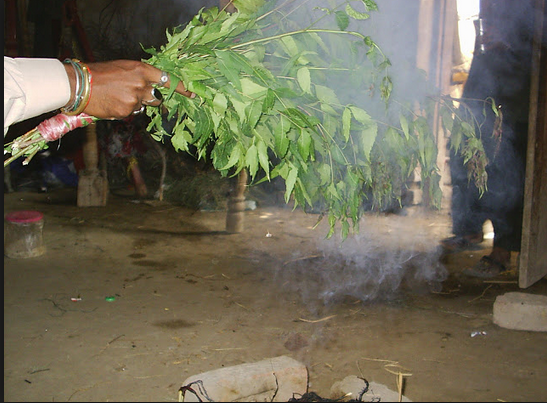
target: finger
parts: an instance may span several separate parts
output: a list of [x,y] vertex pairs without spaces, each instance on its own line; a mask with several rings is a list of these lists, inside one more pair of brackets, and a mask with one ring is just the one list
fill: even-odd
[[[169,74],[154,67],[150,65],[146,65],[151,69],[151,78],[150,82],[157,85],[167,87],[165,88],[170,88],[171,80]],[[192,92],[187,90],[182,81],[179,81],[175,90],[177,92],[187,97],[191,98],[195,98],[196,94]]]
[[[196,94],[190,91],[188,91],[182,81],[179,81],[175,90],[176,92],[180,93],[180,94],[188,97],[193,98],[197,95]],[[170,87],[171,81],[170,76],[167,72],[161,71],[161,75],[160,78],[157,83],[160,86],[164,86],[167,88],[172,88]]]
[[175,91],[187,97],[191,98],[195,98],[196,94],[187,90],[181,80],[179,82]]

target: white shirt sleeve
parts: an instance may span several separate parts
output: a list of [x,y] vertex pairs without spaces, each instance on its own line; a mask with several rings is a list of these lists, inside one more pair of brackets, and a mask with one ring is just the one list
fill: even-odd
[[4,137],[10,125],[60,108],[69,102],[71,93],[69,80],[62,62],[56,59],[24,58],[11,58],[4,56]]

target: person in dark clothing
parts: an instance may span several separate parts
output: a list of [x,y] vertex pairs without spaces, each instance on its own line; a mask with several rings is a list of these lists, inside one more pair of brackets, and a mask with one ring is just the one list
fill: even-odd
[[[440,242],[446,251],[458,251],[475,247],[483,241],[483,226],[486,220],[490,220],[494,230],[493,248],[490,254],[483,257],[475,267],[464,271],[466,275],[485,278],[494,277],[509,269],[511,252],[520,252],[528,122],[528,110],[531,77],[533,16],[533,0],[515,2],[508,0],[481,0],[474,55],[462,97],[464,103],[469,107],[479,123],[483,122],[480,128],[481,135],[488,161],[486,169],[488,175],[487,190],[481,198],[477,188],[468,179],[462,156],[451,151],[450,162],[452,189],[452,219],[454,236]],[[503,116],[501,130],[496,127],[496,116],[483,102],[491,96],[500,108]]]

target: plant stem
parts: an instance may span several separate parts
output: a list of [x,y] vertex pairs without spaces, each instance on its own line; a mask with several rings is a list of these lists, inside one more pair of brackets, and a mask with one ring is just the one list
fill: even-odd
[[357,32],[349,31],[344,31],[325,29],[303,29],[305,30],[293,31],[289,32],[280,34],[265,38],[256,39],[229,47],[226,49],[234,50],[245,46],[252,45],[259,43],[267,42],[282,38],[284,37],[307,33],[320,33],[343,34],[350,35],[358,37],[364,40],[365,36]]
[[11,156],[11,157],[4,161],[4,168],[20,157],[25,154],[26,150],[24,149],[22,149],[20,150]]

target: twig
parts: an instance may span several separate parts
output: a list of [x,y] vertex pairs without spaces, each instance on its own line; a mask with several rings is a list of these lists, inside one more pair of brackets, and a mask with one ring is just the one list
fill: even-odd
[[482,293],[482,294],[475,298],[467,302],[469,303],[474,302],[474,301],[479,299],[483,297],[487,290],[492,287],[492,285],[488,285],[490,286],[486,287]]
[[107,343],[95,356],[98,356],[104,352],[109,346],[111,344],[122,337],[126,336],[123,334],[116,337]]
[[402,402],[403,391],[404,377],[407,376],[412,376],[412,374],[410,373],[404,373],[400,370],[396,371],[396,372],[389,369],[386,367],[398,367],[402,369],[404,369],[404,368],[397,364],[387,364],[384,369],[388,372],[393,374],[397,376],[396,382],[398,390],[398,402]]
[[362,359],[371,361],[382,362],[386,362],[393,365],[397,365],[400,364],[396,361],[383,359],[363,358],[360,359]]
[[38,369],[31,371],[27,372],[30,374],[33,374],[41,372],[47,371],[51,370],[48,368],[44,368],[42,369]]
[[328,320],[336,316],[337,315],[332,315],[321,319],[315,320],[309,320],[301,318],[297,319],[303,322],[312,323],[316,323]]
[[497,284],[518,284],[518,281],[508,281],[490,280],[486,280],[482,282],[484,283]]
[[248,308],[243,305],[239,303],[234,301],[235,304],[242,308],[246,310],[250,310]]
[[451,314],[455,314],[466,318],[471,318],[475,315],[461,313],[459,312],[452,311],[439,309],[440,312]]
[[123,334],[121,335],[120,335],[116,337],[107,343],[109,345],[122,337],[126,336]]
[[356,360],[356,364],[358,369],[361,376],[362,377],[364,377],[364,375],[361,369],[359,364],[359,360]]
[[431,291],[432,294],[446,295],[450,295],[450,294],[459,292],[461,290],[458,288],[454,289],[452,289],[447,291],[441,292]]

